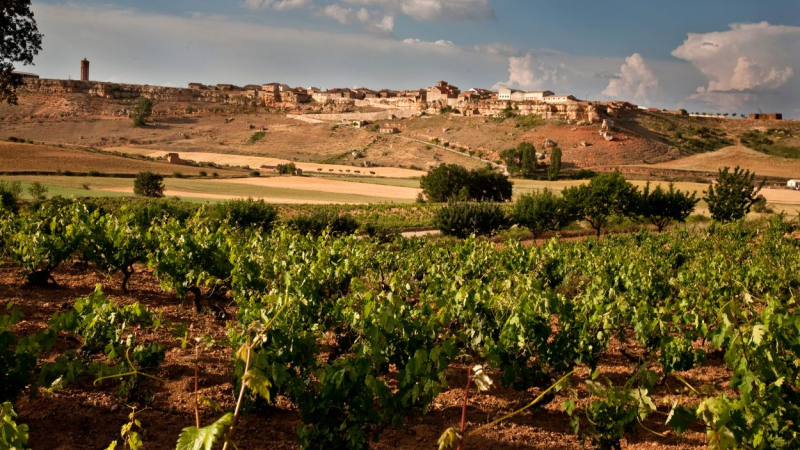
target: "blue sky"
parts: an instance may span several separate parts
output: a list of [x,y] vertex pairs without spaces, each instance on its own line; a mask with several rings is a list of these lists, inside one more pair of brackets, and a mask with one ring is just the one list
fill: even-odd
[[63,78],[78,76],[78,61],[85,56],[92,61],[92,80],[182,86],[190,82],[247,84],[279,81],[292,85],[325,87],[361,86],[402,89],[428,86],[443,78],[463,88],[508,86],[521,89],[547,89],[593,99],[618,98],[658,107],[683,107],[693,111],[749,112],[762,109],[800,117],[800,1],[676,0],[665,1],[489,0],[70,0],[33,0],[34,10],[44,36],[44,49],[29,70],[46,77]]

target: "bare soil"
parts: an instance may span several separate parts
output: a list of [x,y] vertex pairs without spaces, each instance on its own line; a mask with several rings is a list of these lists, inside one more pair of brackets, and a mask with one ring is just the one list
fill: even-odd
[[[193,403],[194,375],[193,351],[182,349],[166,328],[155,330],[137,330],[138,339],[161,342],[167,348],[166,357],[157,375],[167,381],[148,383],[154,397],[151,403],[122,404],[113,390],[113,382],[95,386],[86,378],[53,393],[31,397],[25,395],[15,403],[20,422],[30,425],[30,446],[59,450],[105,448],[111,441],[119,439],[119,429],[126,422],[131,407],[137,407],[137,417],[143,424],[143,438],[147,449],[172,449],[182,428],[194,425]],[[190,302],[183,302],[160,290],[155,279],[142,267],[131,279],[131,293],[119,291],[120,279],[109,279],[97,272],[75,267],[64,267],[55,273],[59,288],[23,288],[17,266],[0,265],[0,309],[10,301],[23,310],[26,318],[13,329],[19,336],[31,334],[43,328],[53,313],[70,309],[75,298],[89,294],[97,283],[104,283],[104,290],[111,299],[124,304],[136,301],[160,312],[168,322],[187,324],[193,334],[211,333],[220,344],[200,356],[199,393],[215,400],[225,409],[233,409],[231,350],[225,346],[226,323],[210,315],[195,313]],[[585,448],[568,426],[569,419],[559,406],[565,398],[558,394],[553,402],[534,408],[469,439],[466,449],[521,449],[525,448],[568,449]],[[467,366],[453,365],[448,376],[450,389],[438,396],[426,415],[419,413],[408,417],[402,429],[385,428],[372,449],[406,449],[435,448],[438,437],[447,428],[459,424]],[[301,425],[296,409],[284,397],[278,397],[270,409],[245,412],[235,435],[240,449],[296,449],[296,428]],[[468,405],[468,430],[524,405],[539,394],[538,388],[520,392],[496,386],[489,393],[472,395]],[[703,449],[707,442],[703,428],[691,429],[681,437],[671,434],[665,439],[638,427],[631,432],[622,447],[633,449]],[[616,383],[623,383],[631,374],[631,361],[621,354],[623,349],[634,356],[642,352],[635,345],[615,343],[602,358],[599,367],[601,374]],[[679,374],[696,386],[708,384],[724,389],[730,376],[719,354],[710,353],[708,366]],[[679,384],[671,375],[655,394],[655,403],[662,406],[666,400],[680,397]],[[648,428],[664,432],[663,417],[656,415],[644,422]],[[214,421],[219,414],[203,409],[200,419],[204,425]],[[573,384],[578,387],[589,375],[586,369],[573,376]],[[585,404],[587,395],[581,388],[581,404]],[[52,360],[58,353],[54,351],[43,358]],[[228,311],[234,313],[236,308],[228,304]]]
[[106,174],[136,174],[143,171],[148,171],[165,175],[170,175],[178,171],[186,175],[198,175],[201,170],[208,172],[213,171],[225,176],[230,175],[242,176],[247,172],[206,168],[182,165],[172,165],[165,162],[149,161],[105,154],[77,148],[62,148],[44,145],[15,143],[11,142],[0,142],[0,172],[64,172],[69,171],[83,173],[94,171]]

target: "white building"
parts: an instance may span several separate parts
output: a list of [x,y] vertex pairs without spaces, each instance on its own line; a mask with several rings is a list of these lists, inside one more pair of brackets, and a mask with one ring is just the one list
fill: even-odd
[[523,101],[525,93],[521,91],[513,89],[507,88],[501,88],[498,92],[498,100],[521,101]]
[[529,91],[524,94],[524,100],[529,101],[543,101],[545,97],[554,95],[554,92],[547,90],[541,91]]
[[571,100],[578,100],[574,96],[570,95],[551,95],[543,98],[544,102],[550,104],[564,104]]
[[787,187],[796,190],[800,189],[800,179],[792,179],[787,181]]

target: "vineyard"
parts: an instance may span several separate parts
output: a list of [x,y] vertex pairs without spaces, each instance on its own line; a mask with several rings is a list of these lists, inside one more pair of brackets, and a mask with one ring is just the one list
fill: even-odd
[[[101,394],[111,398],[124,417],[110,433],[92,428],[112,426],[106,417],[77,430],[56,430],[87,439],[58,448],[283,448],[332,449],[393,448],[421,417],[437,417],[434,430],[418,435],[407,448],[527,448],[532,442],[513,442],[497,432],[526,424],[565,423],[547,448],[694,448],[797,448],[800,429],[800,318],[794,293],[800,286],[800,246],[793,222],[781,216],[755,221],[567,241],[551,240],[537,247],[509,241],[500,245],[480,238],[428,240],[312,231],[304,235],[272,220],[245,223],[201,209],[174,215],[163,209],[120,204],[110,208],[80,201],[53,201],[0,217],[3,272],[20,274],[14,282],[0,286],[0,392],[4,418],[0,448],[48,447],[41,435],[58,440],[55,431],[35,428],[41,417],[28,406]],[[184,405],[167,404],[164,386],[181,376]],[[260,417],[282,417],[288,410],[292,429],[257,426]],[[43,318],[41,297],[62,299]],[[148,280],[154,280],[163,292],[140,296]],[[489,413],[474,410],[494,398],[499,406]],[[153,294],[170,307],[158,308],[145,303]],[[82,282],[103,273],[103,286]],[[407,210],[386,208],[400,221]],[[102,431],[109,441],[88,441]],[[211,376],[224,380],[211,389]],[[416,221],[430,220],[423,210]]]

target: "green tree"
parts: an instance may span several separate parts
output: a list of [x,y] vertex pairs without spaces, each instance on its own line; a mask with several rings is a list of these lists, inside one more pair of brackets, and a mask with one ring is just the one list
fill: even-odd
[[421,177],[420,185],[428,201],[433,202],[446,202],[457,197],[463,192],[468,195],[468,190],[470,175],[468,170],[462,166],[453,164],[447,165],[443,164],[429,171],[427,175]]
[[533,177],[538,166],[535,147],[530,142],[521,142],[516,148],[512,148],[505,150],[500,153],[500,158],[505,164],[509,173],[527,178]]
[[165,179],[161,175],[150,172],[141,172],[137,174],[134,183],[134,193],[139,196],[148,197],[163,197],[164,187],[163,180]]
[[39,31],[32,11],[31,10],[31,0],[3,0],[0,4],[0,31],[2,38],[0,42],[0,104],[4,101],[12,105],[17,104],[17,98],[16,91],[23,81],[22,77],[14,72],[14,62],[26,65],[33,64],[33,58],[41,49],[42,35]]
[[548,231],[557,230],[563,227],[573,220],[571,211],[565,199],[560,196],[555,194],[547,188],[541,191],[524,195],[516,202],[512,215],[514,222],[529,229],[533,234],[535,238],[544,232]]
[[636,188],[628,182],[624,178],[619,172],[597,175],[586,185],[576,186],[566,189],[563,194],[569,206],[577,217],[588,222],[599,238],[602,229],[607,223],[611,216],[626,216],[630,214],[635,203]]
[[44,185],[37,181],[38,182],[34,182],[29,186],[28,191],[31,197],[35,200],[42,200],[46,199],[46,195],[48,190]]
[[552,149],[550,159],[550,164],[548,168],[548,179],[552,181],[557,179],[559,175],[561,168],[561,162],[562,152],[560,148],[556,146]]
[[699,199],[695,198],[695,192],[691,193],[675,190],[673,183],[670,183],[667,191],[658,186],[654,190],[650,191],[650,185],[649,181],[642,193],[637,194],[636,207],[636,214],[647,220],[657,227],[660,232],[673,221],[684,222],[688,216],[692,213]]
[[149,98],[145,98],[141,98],[136,106],[131,113],[132,126],[137,127],[144,126],[152,114],[153,103]]
[[443,234],[460,238],[466,238],[472,234],[479,235],[491,235],[508,226],[508,220],[501,206],[493,203],[459,202],[452,202],[438,209],[434,217],[434,224]]
[[764,179],[759,185],[755,184],[755,173],[736,167],[732,173],[727,166],[718,171],[717,183],[711,182],[707,191],[705,199],[714,220],[722,223],[738,220],[746,216],[757,198],[758,193],[764,185]]
[[513,184],[506,175],[498,172],[487,165],[486,167],[471,171],[469,175],[469,181],[468,190],[470,199],[480,201],[484,201],[503,202],[511,200],[513,188]]

